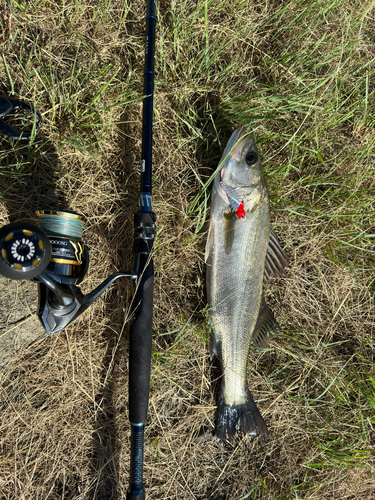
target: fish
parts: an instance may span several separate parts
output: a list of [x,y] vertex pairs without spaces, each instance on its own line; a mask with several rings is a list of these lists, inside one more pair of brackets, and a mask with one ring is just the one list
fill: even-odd
[[221,361],[222,377],[217,413],[216,434],[218,441],[231,440],[239,429],[253,436],[261,435],[265,440],[269,438],[268,428],[249,390],[247,380],[247,359],[251,341],[259,349],[268,347],[270,335],[280,331],[280,327],[266,303],[264,296],[264,286],[271,277],[282,277],[289,263],[270,221],[270,206],[268,189],[254,135],[244,127],[239,127],[231,136],[226,146],[219,164],[219,171],[215,177],[211,194],[210,220],[205,252],[207,297],[209,308],[209,320],[212,331],[210,342],[211,359],[215,354]]

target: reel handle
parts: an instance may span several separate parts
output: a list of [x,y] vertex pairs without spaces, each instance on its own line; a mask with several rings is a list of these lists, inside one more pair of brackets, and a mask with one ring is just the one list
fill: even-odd
[[51,245],[49,239],[46,235],[39,227],[27,222],[18,222],[3,226],[0,230],[0,274],[10,279],[18,280],[29,279],[33,278],[40,274],[46,269],[50,262],[51,256]]

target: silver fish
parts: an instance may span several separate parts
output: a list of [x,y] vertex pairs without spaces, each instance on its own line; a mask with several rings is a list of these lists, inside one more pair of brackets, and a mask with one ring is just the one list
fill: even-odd
[[269,435],[267,427],[248,389],[246,371],[250,340],[259,348],[267,347],[269,341],[268,333],[280,329],[271,311],[264,301],[263,284],[272,276],[281,277],[288,262],[270,222],[269,195],[254,136],[241,127],[233,133],[226,147],[221,160],[222,167],[215,179],[211,197],[211,217],[206,247],[207,277],[207,289],[210,321],[213,332],[210,345],[211,355],[215,354],[221,361],[223,375],[218,407],[216,435],[219,441],[232,438],[239,428],[251,435],[258,436],[258,428],[263,438],[267,439]]

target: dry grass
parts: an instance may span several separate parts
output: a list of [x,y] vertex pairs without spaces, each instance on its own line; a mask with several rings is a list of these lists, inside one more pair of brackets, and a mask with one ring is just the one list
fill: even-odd
[[[152,381],[148,423],[146,428],[145,483],[149,499],[360,499],[375,498],[374,464],[375,380],[373,364],[374,332],[373,276],[374,200],[374,4],[369,1],[316,1],[266,2],[190,0],[181,3],[160,1],[156,58],[154,177],[154,209],[158,217]],[[0,223],[32,216],[34,210],[49,207],[53,188],[60,208],[75,209],[88,217],[84,238],[91,251],[90,269],[82,287],[86,293],[113,272],[130,268],[133,214],[137,207],[139,186],[145,3],[108,0],[11,2],[0,5],[0,93],[33,102],[44,117],[44,126],[31,145],[13,144],[0,138]],[[40,339],[23,351],[1,372],[0,499],[124,499],[129,476],[128,372],[127,341],[130,291],[126,282],[117,284],[64,332]],[[249,358],[249,386],[270,428],[270,442],[239,435],[232,444],[218,445],[213,437],[220,371],[209,359],[203,255],[204,235],[199,231],[208,216],[208,186],[228,136],[238,124],[247,124],[255,130],[270,185],[274,225],[292,265],[285,279],[271,284],[266,297],[285,332],[264,352],[251,351]]]

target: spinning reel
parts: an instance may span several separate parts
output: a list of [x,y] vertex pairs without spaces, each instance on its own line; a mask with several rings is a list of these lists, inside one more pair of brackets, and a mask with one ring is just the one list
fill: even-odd
[[[73,211],[36,211],[39,226],[26,222],[19,222],[6,225],[0,229],[0,274],[8,278],[17,280],[30,279],[38,283],[39,291],[39,298],[38,315],[47,333],[53,333],[62,329],[84,312],[116,279],[123,277],[130,278],[133,282],[137,282],[137,262],[135,270],[128,273],[116,273],[106,280],[88,295],[83,295],[77,285],[82,281],[88,269],[89,263],[89,251],[82,241],[82,231],[85,221],[84,217]],[[140,239],[153,239],[155,226],[151,223],[150,227],[142,225],[138,229],[141,233],[148,232],[150,236],[140,234]]]

